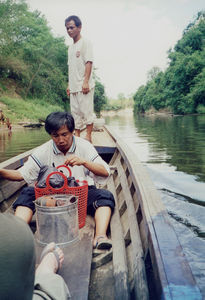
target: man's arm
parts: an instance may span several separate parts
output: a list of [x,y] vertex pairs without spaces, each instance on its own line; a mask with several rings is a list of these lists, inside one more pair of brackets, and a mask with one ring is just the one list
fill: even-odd
[[102,165],[98,163],[91,162],[84,159],[78,157],[74,155],[71,155],[70,157],[66,159],[65,164],[66,165],[74,166],[76,165],[80,166],[82,165],[94,174],[98,176],[106,177],[110,175],[109,174],[103,165]]
[[16,181],[20,181],[24,179],[21,174],[18,170],[14,170],[0,169],[0,178],[9,179],[7,180]]
[[69,83],[69,65],[68,68],[68,85],[66,90],[68,98],[70,96],[70,92]]
[[90,61],[86,62],[85,67],[84,81],[83,83],[82,90],[83,94],[87,94],[90,91],[89,86],[89,81],[92,69],[92,63],[93,62]]

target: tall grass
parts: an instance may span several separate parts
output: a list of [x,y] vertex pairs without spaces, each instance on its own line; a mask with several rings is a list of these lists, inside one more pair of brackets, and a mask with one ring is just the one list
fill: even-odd
[[34,122],[38,122],[40,118],[40,120],[44,120],[49,113],[56,111],[64,111],[63,107],[59,105],[54,105],[47,103],[43,100],[39,99],[34,99],[30,100],[30,99],[25,100],[18,98],[13,98],[5,96],[0,97],[0,104],[1,102],[7,106],[2,107],[4,115],[10,119],[13,123],[30,121]]

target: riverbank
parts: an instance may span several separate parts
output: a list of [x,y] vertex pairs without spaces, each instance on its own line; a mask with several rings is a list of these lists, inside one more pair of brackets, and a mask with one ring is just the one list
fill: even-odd
[[118,110],[102,111],[101,113],[101,116],[104,117],[108,116],[112,116],[119,115],[117,116],[128,115],[132,115],[133,113],[133,108],[127,108]]
[[27,124],[32,123],[41,123],[41,120],[45,120],[48,114],[54,111],[63,111],[65,108],[59,105],[46,103],[45,100],[41,99],[29,99],[15,98],[7,96],[3,96],[1,97],[0,98],[0,108],[3,112],[5,118],[9,118],[10,122],[14,125],[21,123]]
[[[129,116],[133,115],[134,111],[134,108],[132,107],[127,108],[118,110],[102,111],[101,114],[102,117],[105,117],[110,116],[108,117],[117,116]],[[153,116],[174,116],[174,114],[168,109],[161,109],[158,111],[155,110],[155,109],[151,109],[147,111],[144,114],[140,113],[140,115]]]

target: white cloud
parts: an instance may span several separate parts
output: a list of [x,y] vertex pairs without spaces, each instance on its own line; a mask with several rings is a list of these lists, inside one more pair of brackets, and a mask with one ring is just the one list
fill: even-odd
[[[95,65],[97,68],[97,74],[105,86],[107,95],[111,97],[115,97],[120,93],[127,95],[135,92],[140,85],[146,82],[147,72],[154,66],[158,66],[162,69],[166,67],[167,59],[167,52],[176,42],[181,36],[183,29],[175,24],[173,18],[167,14],[164,14],[166,6],[161,6],[167,1],[155,0],[156,7],[153,6],[153,1],[145,0],[106,0],[102,1],[94,0],[90,0],[86,1],[82,0],[61,0],[55,1],[27,0],[32,9],[37,9],[43,13],[49,22],[49,24],[56,35],[65,36],[68,44],[72,43],[66,33],[64,25],[64,21],[67,16],[74,14],[80,16],[83,24],[82,34],[90,39],[93,43],[95,58]],[[180,2],[188,1],[190,0],[180,0]]]

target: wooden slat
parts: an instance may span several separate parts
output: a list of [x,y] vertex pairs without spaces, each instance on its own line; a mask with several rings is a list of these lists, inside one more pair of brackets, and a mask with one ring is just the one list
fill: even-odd
[[144,255],[141,240],[140,234],[137,222],[136,215],[131,194],[128,185],[124,170],[119,160],[116,163],[116,164],[125,199],[127,206],[129,224],[132,246],[132,261],[134,273],[135,296],[135,299],[143,300],[149,299],[149,295],[146,276],[144,261]]
[[[72,300],[87,300],[88,298],[89,287],[91,267],[92,256],[93,246],[94,224],[93,219],[87,215],[86,224],[84,227],[80,229],[80,240],[62,248],[65,256],[62,268],[60,269],[59,273],[64,279],[68,286],[71,296]],[[43,248],[36,242],[37,261],[39,261],[40,254]]]
[[130,299],[130,294],[128,282],[128,277],[127,262],[125,248],[125,243],[121,226],[119,213],[117,200],[117,196],[116,194],[113,180],[111,175],[107,185],[109,190],[112,192],[115,199],[116,204],[114,213],[112,217],[110,226],[111,228],[111,233],[113,253],[113,271],[115,282],[115,299],[118,300],[126,300]]

